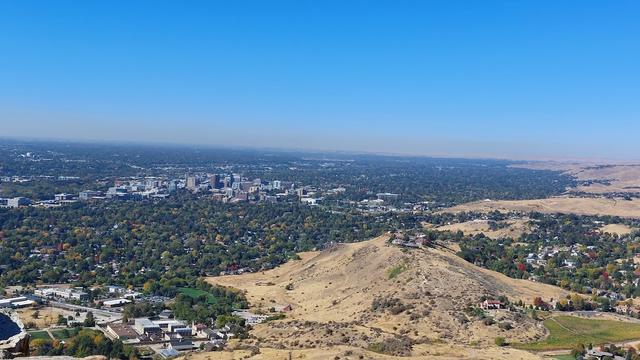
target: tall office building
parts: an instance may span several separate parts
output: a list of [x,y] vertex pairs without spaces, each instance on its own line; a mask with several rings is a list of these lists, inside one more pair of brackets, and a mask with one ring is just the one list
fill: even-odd
[[175,192],[177,190],[177,186],[176,181],[172,180],[170,182],[169,180],[167,187],[167,191],[170,193]]
[[218,189],[222,187],[221,178],[219,174],[209,174],[209,182],[211,187],[217,189]]
[[233,176],[226,176],[224,179],[223,186],[226,188],[230,188],[232,186],[233,182]]
[[188,176],[186,180],[186,188],[192,191],[196,191],[197,189],[197,180],[195,176]]

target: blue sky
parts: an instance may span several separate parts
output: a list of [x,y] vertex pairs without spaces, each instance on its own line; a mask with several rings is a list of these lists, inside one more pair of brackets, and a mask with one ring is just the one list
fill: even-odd
[[640,158],[640,5],[638,1],[170,1],[19,1],[0,1],[0,136],[139,141],[404,153],[434,155],[521,158]]

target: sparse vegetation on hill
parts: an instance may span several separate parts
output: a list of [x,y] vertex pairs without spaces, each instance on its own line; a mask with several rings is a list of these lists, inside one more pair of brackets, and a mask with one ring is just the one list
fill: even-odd
[[395,356],[407,356],[411,354],[413,342],[410,338],[403,336],[395,336],[382,340],[384,341],[372,343],[368,347],[368,349],[375,352]]
[[396,298],[375,298],[372,303],[372,307],[371,307],[373,311],[387,311],[393,315],[397,315],[407,310],[413,309],[415,307],[410,304],[408,305],[403,303],[400,299]]
[[[249,303],[258,310],[276,304],[291,304],[293,309],[284,320],[257,325],[252,332],[264,347],[303,349],[327,346],[344,345],[373,350],[388,354],[407,354],[423,344],[442,342],[458,346],[477,344],[494,346],[495,337],[503,337],[508,343],[541,340],[545,334],[531,318],[517,310],[506,309],[491,315],[491,322],[465,313],[465,308],[478,305],[482,299],[481,294],[496,299],[503,295],[516,299],[531,299],[536,293],[554,296],[562,292],[543,285],[510,279],[502,275],[478,268],[451,254],[438,249],[406,250],[388,244],[386,236],[377,239],[360,243],[339,245],[327,251],[301,254],[302,260],[288,263],[267,272],[208,278],[211,282],[226,286],[234,286],[246,291]],[[403,281],[399,283],[388,279],[389,264],[403,264]],[[294,290],[288,292],[284,286],[290,283],[294,284]],[[276,286],[261,286],[270,282]]]
[[404,262],[400,264],[399,264],[388,269],[387,273],[388,279],[393,279],[397,277],[399,275],[407,270],[407,266]]

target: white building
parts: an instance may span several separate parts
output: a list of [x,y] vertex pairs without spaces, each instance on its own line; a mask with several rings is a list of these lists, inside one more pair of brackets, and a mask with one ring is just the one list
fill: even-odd
[[0,299],[0,308],[20,308],[35,305],[35,301],[27,299],[26,297],[22,296],[18,297],[4,299]]
[[59,194],[55,194],[54,197],[55,201],[63,201],[72,200],[74,199],[74,195],[72,194],[65,193],[61,193]]
[[131,302],[133,301],[126,299],[114,299],[112,300],[107,300],[103,302],[103,306],[110,308],[121,307],[127,304],[133,303]]
[[23,197],[16,197],[14,198],[10,198],[6,200],[7,204],[6,206],[11,208],[15,208],[23,206],[27,206],[31,204],[31,200],[27,198]]
[[232,312],[232,315],[239,317],[245,320],[245,324],[253,326],[255,325],[263,322],[269,317],[265,315],[263,315],[255,314],[247,310],[237,310]]
[[88,300],[89,296],[86,292],[78,289],[74,289],[60,288],[51,287],[47,288],[36,289],[33,293],[37,296],[53,299],[58,298],[70,300],[77,300],[79,301]]

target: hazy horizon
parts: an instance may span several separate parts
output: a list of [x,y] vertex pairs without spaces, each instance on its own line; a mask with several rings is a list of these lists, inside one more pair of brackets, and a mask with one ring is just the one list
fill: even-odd
[[20,1],[0,3],[0,47],[7,56],[0,57],[0,136],[9,137],[111,142],[115,141],[429,156],[539,160],[639,160],[640,146],[635,136],[640,132],[640,91],[638,2],[601,3],[597,2],[401,2],[260,2],[226,3],[211,2],[165,3],[146,1],[128,3]]
[[0,143],[13,142],[20,144],[47,143],[58,144],[81,145],[119,146],[164,147],[203,149],[213,149],[245,151],[295,153],[308,154],[354,156],[362,155],[416,158],[488,160],[523,162],[530,162],[600,164],[637,165],[640,160],[632,159],[601,158],[575,157],[526,157],[482,155],[478,153],[470,154],[419,153],[374,151],[339,149],[324,149],[305,147],[261,146],[251,145],[225,144],[182,142],[144,140],[98,139],[88,139],[48,137],[0,136]]

